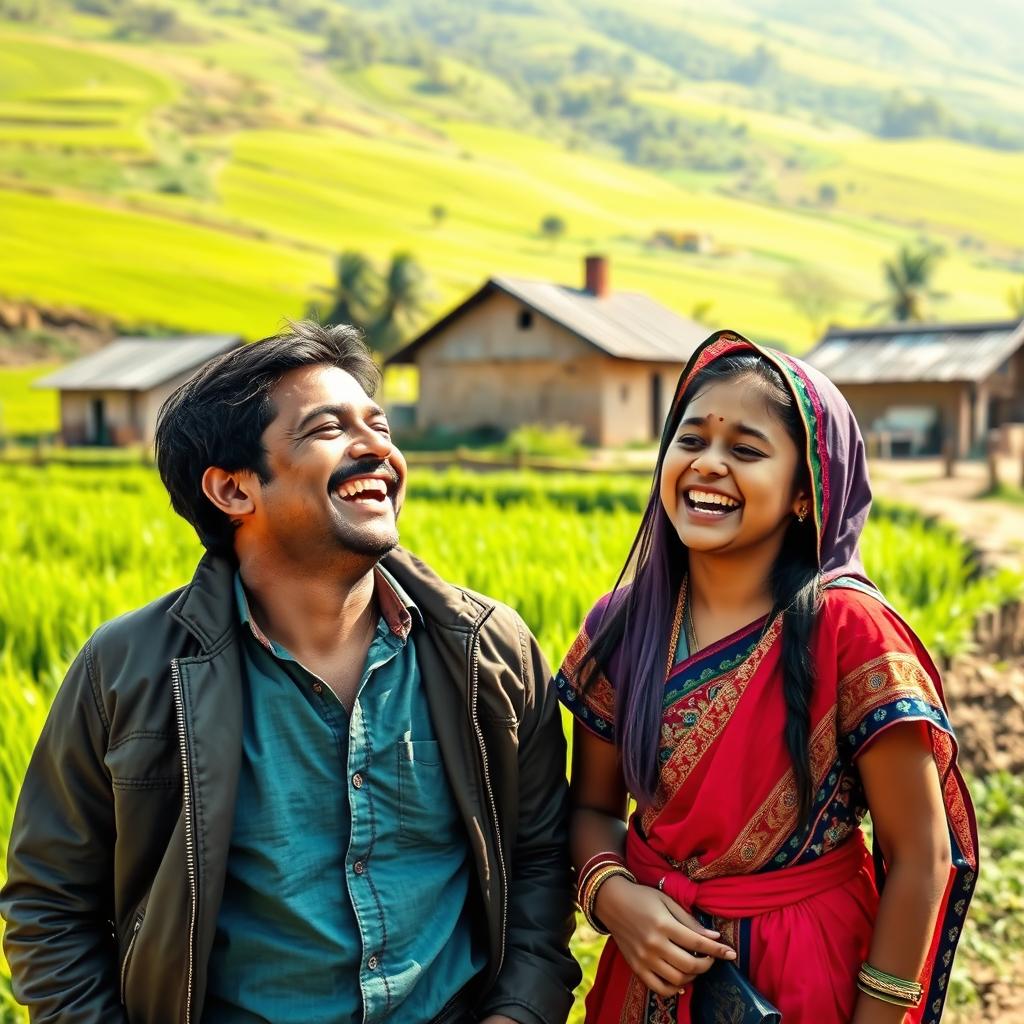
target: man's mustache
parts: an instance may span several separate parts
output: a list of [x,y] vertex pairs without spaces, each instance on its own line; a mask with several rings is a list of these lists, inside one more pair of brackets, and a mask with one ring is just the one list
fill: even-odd
[[332,493],[351,479],[372,475],[383,474],[387,476],[389,493],[398,487],[400,480],[399,476],[387,460],[372,463],[368,462],[356,464],[336,470],[332,475],[328,484],[328,491]]

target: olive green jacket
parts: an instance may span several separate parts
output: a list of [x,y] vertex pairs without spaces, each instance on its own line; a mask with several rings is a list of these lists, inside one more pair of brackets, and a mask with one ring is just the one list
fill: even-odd
[[[31,1021],[79,1024],[199,1024],[233,824],[242,737],[241,658],[230,561],[207,554],[187,587],[100,627],[75,660],[54,702],[28,770],[15,815],[0,911],[8,923],[4,942],[16,997],[30,1008]],[[574,921],[568,852],[564,738],[547,666],[532,635],[512,610],[445,582],[401,548],[382,562],[416,603],[426,623],[415,644],[437,738],[476,867],[475,918],[489,954],[478,1003],[479,1013],[503,1013],[526,1024],[564,1024],[580,974],[567,948]]]

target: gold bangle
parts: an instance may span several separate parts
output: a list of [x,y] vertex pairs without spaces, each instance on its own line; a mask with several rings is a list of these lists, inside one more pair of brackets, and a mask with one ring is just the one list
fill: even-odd
[[580,888],[578,903],[581,909],[585,910],[595,881],[606,873],[616,868],[622,867],[624,870],[624,865],[619,865],[612,862],[607,862],[597,866],[591,871],[588,874]]
[[891,1005],[895,1005],[907,1009],[912,1009],[917,1007],[918,1003],[913,1001],[892,996],[871,988],[858,979],[858,989],[862,992],[873,998]]
[[588,862],[583,873],[577,879],[577,904],[582,908],[584,900],[584,894],[590,882],[596,873],[604,868],[615,865],[625,866],[623,859],[614,855],[610,855],[594,863]]
[[616,875],[620,875],[635,883],[635,877],[627,869],[621,868],[610,869],[597,878],[588,894],[587,905],[584,913],[588,922],[594,930],[600,934],[610,934],[608,930],[596,915],[596,899],[602,884]]
[[605,881],[616,875],[621,875],[633,883],[637,882],[635,876],[626,868],[622,865],[609,865],[600,871],[594,873],[584,897],[584,902],[581,908],[588,923],[598,934],[609,934],[609,932],[596,916],[595,911],[596,898],[599,890]]
[[582,907],[586,919],[591,923],[595,920],[594,909],[597,893],[601,885],[609,878],[616,874],[628,874],[628,869],[620,865],[609,865],[599,870],[594,872],[589,881],[585,891]]

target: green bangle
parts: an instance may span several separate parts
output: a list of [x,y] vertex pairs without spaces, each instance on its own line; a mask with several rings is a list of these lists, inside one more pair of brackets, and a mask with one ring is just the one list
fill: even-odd
[[871,997],[889,1004],[898,1006],[907,1009],[913,1009],[917,1007],[918,1003],[909,999],[903,999],[884,993],[879,990],[870,987],[862,981],[858,980],[858,989]]
[[861,970],[869,977],[873,977],[879,981],[903,988],[920,992],[923,988],[918,981],[905,979],[889,974],[874,967],[865,961],[861,966]]

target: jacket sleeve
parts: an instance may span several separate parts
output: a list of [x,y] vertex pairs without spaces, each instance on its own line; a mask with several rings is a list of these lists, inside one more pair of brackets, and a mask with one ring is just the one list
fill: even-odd
[[574,895],[568,844],[568,788],[566,776],[566,747],[557,698],[548,666],[534,638],[517,617],[521,643],[526,705],[519,726],[519,806],[518,831],[512,853],[507,951],[502,970],[485,1000],[480,1015],[503,1014],[523,1024],[564,1024],[573,1003],[572,991],[581,981],[581,972],[568,947],[575,927]]
[[120,1001],[112,923],[113,855],[115,834],[112,783],[104,765],[109,725],[99,691],[91,640],[75,660],[56,696],[30,762],[16,809],[8,853],[8,877],[0,896],[0,911],[7,924],[3,948],[9,961],[15,998],[28,1007],[32,1024],[126,1024],[127,1019]]

